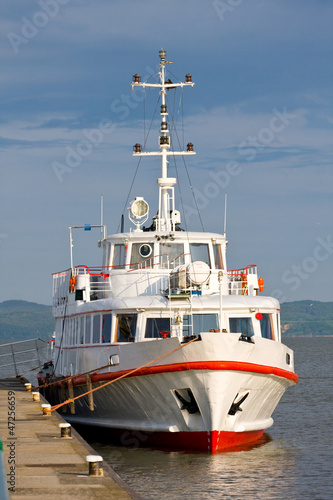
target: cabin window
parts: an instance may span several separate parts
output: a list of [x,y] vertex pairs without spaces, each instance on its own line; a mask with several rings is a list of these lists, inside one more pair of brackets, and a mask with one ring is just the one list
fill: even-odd
[[198,243],[191,243],[190,246],[190,250],[191,258],[192,262],[199,261],[205,262],[210,268],[211,266],[209,254],[209,248],[208,244]]
[[161,338],[170,337],[170,333],[171,329],[170,324],[170,318],[147,318],[146,325],[145,338]]
[[137,315],[117,315],[117,335],[116,342],[134,342],[135,334],[136,331]]
[[100,343],[100,320],[101,316],[99,315],[94,315],[93,318],[93,330],[92,335],[93,333],[92,343]]
[[114,245],[113,264],[111,264],[119,269],[120,269],[124,268],[126,263],[127,248],[128,247],[123,244],[118,244]]
[[215,245],[213,245],[214,258],[215,262],[215,269],[223,269],[222,252],[221,245],[217,244]]
[[159,256],[161,267],[166,269],[170,268],[172,269],[180,265],[184,264],[184,245],[178,243],[160,242],[159,247],[159,252],[160,256]]
[[102,316],[102,342],[105,343],[110,343],[111,339],[111,331],[112,319],[112,315],[110,314],[106,314]]
[[73,345],[77,345],[78,341],[78,320],[79,318],[77,316],[73,318]]
[[183,315],[183,335],[186,336],[197,335],[203,332],[207,332],[218,329],[218,314],[194,314],[192,315]]
[[78,327],[79,343],[82,344],[84,343],[84,334],[85,320],[84,316],[80,316],[78,319]]
[[86,344],[90,344],[91,342],[91,316],[89,315],[86,316],[85,333],[85,339],[84,343]]
[[250,337],[254,335],[253,329],[252,318],[250,317],[236,317],[234,318],[229,318],[229,321],[230,333],[240,333],[246,336]]
[[133,243],[131,253],[131,269],[144,268],[153,266],[154,249],[154,245],[151,243],[144,243]]
[[262,314],[262,319],[260,320],[261,334],[263,338],[274,340],[274,333],[272,321],[272,315],[270,314]]

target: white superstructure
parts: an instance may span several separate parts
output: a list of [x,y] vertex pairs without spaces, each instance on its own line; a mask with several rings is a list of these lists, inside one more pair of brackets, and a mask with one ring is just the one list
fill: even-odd
[[[67,416],[71,421],[111,429],[121,437],[129,432],[148,431],[146,443],[214,451],[256,441],[273,422],[271,415],[287,387],[297,382],[292,351],[281,343],[279,302],[275,299],[258,295],[263,291],[263,280],[259,278],[255,264],[228,272],[226,261],[226,235],[181,230],[180,214],[175,207],[174,187],[177,179],[168,177],[168,158],[177,155],[194,155],[193,144],[189,143],[186,151],[174,151],[168,121],[166,93],[176,87],[194,86],[191,75],[187,74],[185,82],[173,83],[166,79],[166,53],[161,49],[159,83],[141,82],[139,75],[134,75],[132,85],[159,89],[161,122],[158,152],[144,152],[140,143],[134,146],[133,156],[161,156],[161,176],[157,181],[159,188],[158,212],[149,228],[142,227],[148,219],[149,207],[143,197],[137,197],[128,208],[133,230],[103,237],[98,244],[104,249],[101,267],[75,266],[71,256],[71,268],[53,275],[53,311],[56,321],[54,357],[55,377],[68,377],[65,383],[73,389],[75,396],[87,392],[88,383],[102,388],[93,392],[93,402],[87,403],[87,395],[75,401],[75,412]],[[63,394],[59,378],[58,399]],[[88,382],[86,372],[90,372]]]

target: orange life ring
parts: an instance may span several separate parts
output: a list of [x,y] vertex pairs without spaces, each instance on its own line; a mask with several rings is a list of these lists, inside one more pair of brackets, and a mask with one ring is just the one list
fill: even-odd
[[76,278],[72,275],[69,282],[70,284],[70,292],[73,293],[75,289],[76,282]]

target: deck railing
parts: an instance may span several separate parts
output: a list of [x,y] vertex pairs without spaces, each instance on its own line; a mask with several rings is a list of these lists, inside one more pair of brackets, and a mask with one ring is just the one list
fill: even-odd
[[14,370],[16,376],[20,375],[24,372],[27,372],[32,369],[41,366],[47,356],[46,351],[46,341],[39,338],[32,339],[8,343],[0,344],[0,372],[1,376],[10,376]]
[[[53,275],[53,303],[56,307],[67,303],[69,292],[76,293],[75,299],[80,301],[79,291],[82,296],[81,300],[95,300],[107,297],[112,288],[112,281],[110,278],[129,273],[133,278],[133,283],[140,280],[142,289],[147,289],[146,293],[153,295],[162,293],[168,286],[168,279],[170,272],[186,262],[186,258],[188,254],[182,254],[170,259],[169,255],[163,254],[134,263],[114,266],[109,266],[89,267],[85,265],[80,265]],[[244,295],[249,293],[250,286],[257,287],[257,265],[249,265],[244,268],[234,269],[227,271],[228,279],[228,293],[232,295]]]

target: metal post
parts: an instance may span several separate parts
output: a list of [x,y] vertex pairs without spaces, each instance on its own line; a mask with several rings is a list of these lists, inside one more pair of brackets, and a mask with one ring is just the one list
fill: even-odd
[[18,376],[18,373],[16,364],[15,359],[15,355],[12,344],[11,345],[10,344],[13,358],[13,362],[15,369],[16,376]]
[[36,352],[39,365],[40,367],[41,365],[41,363],[39,355],[38,346],[38,341],[39,340],[35,339],[36,348]]

